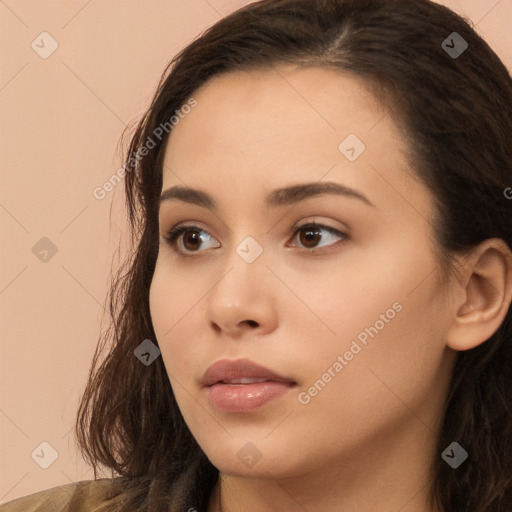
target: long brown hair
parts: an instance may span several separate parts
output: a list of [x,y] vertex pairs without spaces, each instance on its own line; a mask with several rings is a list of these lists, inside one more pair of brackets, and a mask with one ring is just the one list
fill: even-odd
[[[162,157],[169,130],[159,139],[154,132],[173,116],[209,78],[226,72],[273,66],[283,63],[332,66],[363,76],[400,122],[408,136],[413,169],[431,191],[438,205],[434,225],[441,269],[450,270],[452,256],[468,250],[487,238],[499,237],[512,247],[512,202],[503,191],[512,185],[512,79],[504,64],[467,22],[449,9],[427,0],[265,0],[250,4],[219,21],[179,53],[165,69],[151,105],[139,123],[129,145],[125,166],[125,190],[133,247],[128,259],[112,280],[110,303],[111,324],[101,337],[78,412],[76,434],[83,456],[95,468],[106,467],[114,474],[112,499],[105,504],[105,510],[130,511],[205,511],[219,473],[199,447],[180,414],[161,356],[147,367],[134,357],[134,350],[145,338],[157,343],[149,311],[149,289],[158,252],[158,201],[162,185]],[[433,463],[432,501],[448,512],[511,512],[512,506],[512,314],[510,307],[504,322],[490,339],[476,348],[458,354],[438,442],[439,457]],[[469,453],[469,460],[454,471],[441,458],[441,452],[455,440]],[[441,43],[455,32],[467,42],[468,48],[460,55],[450,54]],[[151,138],[155,145],[142,159],[140,149]]]

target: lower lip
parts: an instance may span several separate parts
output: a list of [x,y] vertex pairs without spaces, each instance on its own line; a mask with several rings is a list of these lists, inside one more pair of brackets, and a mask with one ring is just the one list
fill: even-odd
[[226,412],[249,412],[257,409],[274,399],[287,393],[293,386],[293,384],[273,381],[267,381],[258,383],[237,385],[233,384],[217,383],[208,387],[208,396],[210,401],[216,408]]

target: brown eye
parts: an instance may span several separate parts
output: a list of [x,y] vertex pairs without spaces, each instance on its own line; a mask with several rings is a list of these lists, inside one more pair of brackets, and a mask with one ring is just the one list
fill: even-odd
[[[321,233],[327,232],[330,237],[340,238],[343,241],[347,239],[348,235],[340,231],[325,225],[314,223],[309,223],[298,227],[294,234],[294,238],[298,235],[299,242],[305,249],[314,250],[319,246],[317,245],[326,235]],[[333,243],[331,244],[326,244],[329,246],[336,245]]]
[[197,226],[190,225],[188,226],[179,226],[171,229],[165,237],[166,243],[172,246],[176,252],[185,254],[188,252],[203,252],[198,250],[202,244],[214,239],[208,233]]

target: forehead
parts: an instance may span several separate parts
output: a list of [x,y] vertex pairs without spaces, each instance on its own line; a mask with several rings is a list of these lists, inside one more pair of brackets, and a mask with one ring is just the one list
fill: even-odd
[[[246,154],[251,153],[269,152],[272,147],[294,148],[293,154],[297,154],[304,142],[309,142],[307,149],[323,140],[337,150],[336,141],[344,134],[357,133],[363,138],[385,112],[369,91],[364,81],[355,75],[343,73],[337,70],[319,67],[300,67],[288,65],[274,68],[224,74],[213,78],[193,94],[199,104],[171,132],[168,148],[178,145],[193,146],[202,153],[215,146],[218,150],[214,154],[231,153],[238,149]],[[243,140],[243,147],[236,145]]]
[[[404,195],[412,188],[421,186],[410,172],[404,153],[406,145],[393,119],[378,102],[362,78],[330,68],[314,67],[281,66],[275,68],[223,74],[210,80],[192,95],[198,103],[174,128],[168,140],[164,158],[163,189],[173,185],[186,185],[214,192],[229,185],[233,189],[248,194],[298,183],[329,179],[360,189],[372,190],[381,187],[381,192],[374,192],[375,202],[380,200],[375,196],[389,193],[382,186],[386,180],[395,182]],[[349,160],[351,146],[355,148],[357,160]]]

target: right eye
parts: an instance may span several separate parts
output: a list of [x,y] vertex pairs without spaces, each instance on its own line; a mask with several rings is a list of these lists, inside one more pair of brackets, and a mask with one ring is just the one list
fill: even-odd
[[[193,225],[185,225],[179,226],[179,225],[170,229],[164,238],[166,243],[176,252],[184,256],[189,256],[188,252],[201,252],[196,249],[203,243],[210,240],[214,240],[211,235],[197,226]],[[214,247],[218,247],[221,245],[217,245]],[[186,249],[182,249],[184,245]],[[183,237],[180,235],[187,235]],[[205,235],[201,235],[202,232]]]

